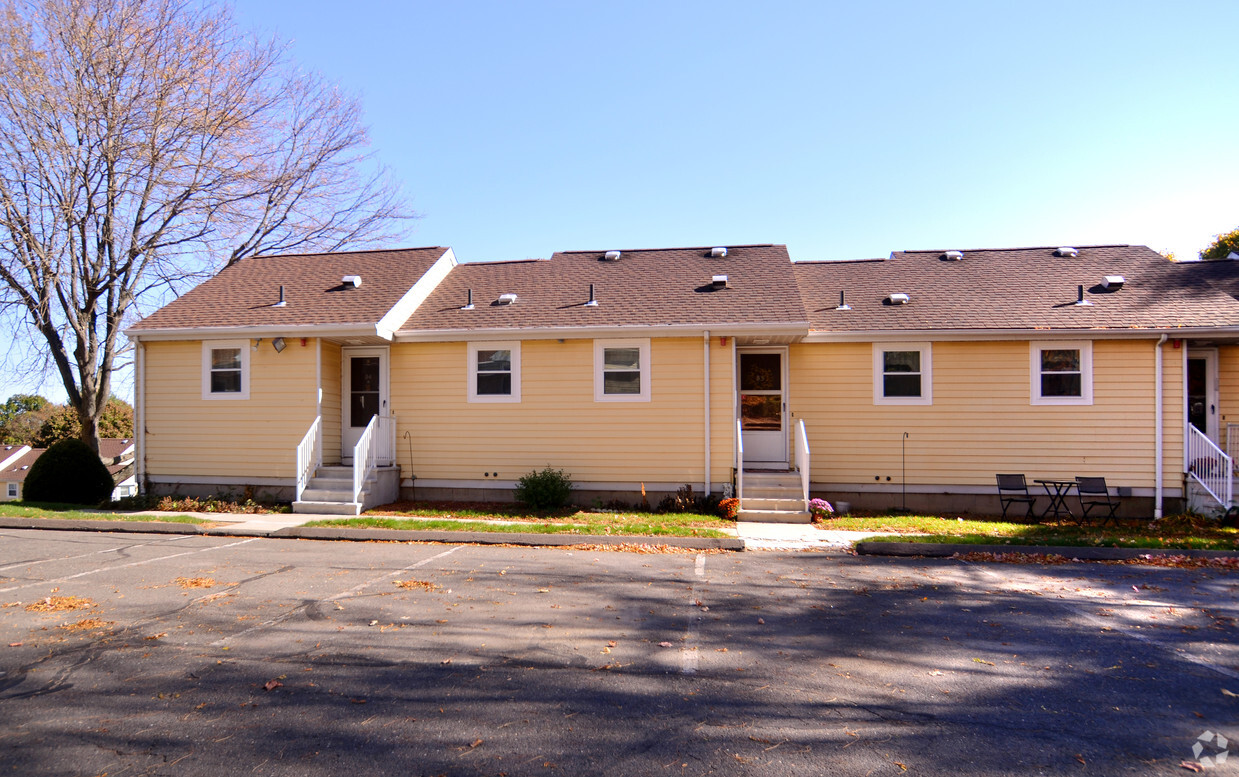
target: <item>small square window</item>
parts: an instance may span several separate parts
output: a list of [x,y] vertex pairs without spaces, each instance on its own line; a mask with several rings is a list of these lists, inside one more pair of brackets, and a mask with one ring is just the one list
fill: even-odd
[[250,350],[248,341],[203,341],[203,354],[202,399],[247,399],[249,395],[249,372]]
[[13,498],[18,497],[19,493],[19,487],[17,483],[11,482],[7,484],[7,493],[8,497]]
[[650,401],[651,392],[650,381],[650,340],[631,340],[627,341],[595,341],[595,401]]
[[520,402],[520,342],[495,342],[491,343],[469,343],[468,402]]
[[887,404],[927,405],[932,403],[931,367],[932,359],[931,344],[899,344],[874,344],[874,404]]
[[1091,354],[1091,342],[1070,342],[1052,343],[1030,343],[1031,404],[1052,405],[1092,405]]

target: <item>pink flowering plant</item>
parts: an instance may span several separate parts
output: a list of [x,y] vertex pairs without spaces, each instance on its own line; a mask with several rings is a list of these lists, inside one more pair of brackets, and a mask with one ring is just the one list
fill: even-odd
[[833,506],[825,500],[819,498],[811,499],[808,505],[809,510],[814,520],[822,520],[830,517],[834,512]]

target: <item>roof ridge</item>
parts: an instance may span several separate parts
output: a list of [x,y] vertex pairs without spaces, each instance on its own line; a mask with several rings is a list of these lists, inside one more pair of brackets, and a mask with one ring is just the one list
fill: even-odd
[[382,248],[335,251],[323,251],[303,253],[264,254],[247,257],[238,261],[247,261],[257,259],[269,259],[299,257],[332,256],[347,254],[380,253],[391,253],[439,249],[445,249],[449,247],[434,245],[432,246],[422,246],[395,248]]
[[873,262],[884,262],[889,260],[885,257],[875,257],[873,258],[841,259],[810,259],[792,260],[794,265],[803,264],[853,264]]
[[471,266],[487,266],[545,262],[549,262],[549,258],[526,258],[524,259],[490,260],[477,260],[463,261],[459,262],[458,267]]
[[[1081,244],[1061,243],[1056,245],[1008,247],[1004,248],[970,248],[938,249],[909,249],[895,251],[895,253],[910,254],[940,254],[950,250],[957,250],[965,253],[972,252],[1004,252],[1053,250],[1065,246],[1070,246],[1076,248],[1126,248],[1133,247],[1133,244]],[[1145,247],[1142,245],[1134,247]]]
[[591,254],[604,253],[610,250],[618,250],[622,252],[667,252],[674,251],[707,250],[720,245],[729,248],[772,247],[783,246],[786,244],[771,243],[739,244],[715,243],[709,245],[648,248],[618,248],[583,250],[585,249],[556,251],[555,254]]

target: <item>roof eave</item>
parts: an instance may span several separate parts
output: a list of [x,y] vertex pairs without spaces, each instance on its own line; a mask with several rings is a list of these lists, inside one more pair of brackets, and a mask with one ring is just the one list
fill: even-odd
[[556,339],[566,338],[583,339],[642,336],[657,337],[700,336],[706,331],[715,336],[739,336],[756,334],[801,337],[808,333],[808,321],[742,324],[738,323],[716,323],[661,325],[641,325],[550,327],[506,327],[475,329],[406,330],[395,333],[396,342],[438,342],[471,340]]
[[125,331],[126,336],[133,341],[197,340],[276,336],[297,337],[344,337],[373,336],[388,340],[393,339],[393,332],[381,327],[376,323],[336,325],[322,324],[298,325],[274,325],[223,327],[186,327],[174,328],[130,329]]

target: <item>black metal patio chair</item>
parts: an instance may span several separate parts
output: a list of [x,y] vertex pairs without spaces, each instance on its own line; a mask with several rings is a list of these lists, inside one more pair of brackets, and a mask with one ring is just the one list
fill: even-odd
[[1089,517],[1090,512],[1096,508],[1106,513],[1099,525],[1103,526],[1108,522],[1113,521],[1118,524],[1116,513],[1120,505],[1119,501],[1111,496],[1104,477],[1076,477],[1077,489],[1083,513],[1082,522]]
[[1033,517],[1035,498],[1029,492],[1024,474],[996,474],[997,486],[1004,520],[1011,503],[1026,503],[1028,507],[1026,517]]

